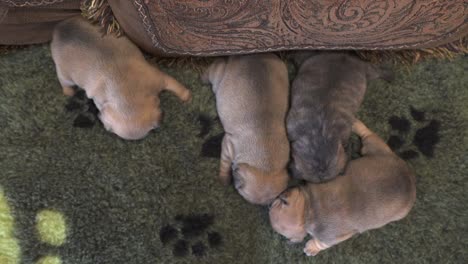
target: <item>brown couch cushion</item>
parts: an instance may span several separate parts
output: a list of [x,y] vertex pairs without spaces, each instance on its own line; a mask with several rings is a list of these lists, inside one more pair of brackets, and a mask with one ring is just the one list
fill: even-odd
[[383,0],[260,0],[239,0],[235,1],[215,0],[193,1],[153,0],[108,0],[111,8],[124,31],[145,50],[155,55],[193,55],[202,56],[236,54],[266,51],[274,51],[294,49],[410,49],[434,47],[460,38],[468,33],[467,10],[463,0],[401,0],[397,1]]
[[80,15],[80,0],[32,0],[28,1],[22,0],[0,0],[0,45],[17,45],[41,43],[50,41],[53,28],[59,22],[73,16]]
[[397,1],[385,0],[239,0],[232,1],[222,0],[188,0],[184,1],[162,0],[74,0],[0,0],[0,45],[16,45],[46,42],[50,40],[53,27],[60,21],[79,14],[80,1],[90,2],[94,8],[110,5],[110,9],[100,13],[107,17],[99,22],[107,21],[114,14],[122,28],[130,38],[146,51],[155,55],[177,56],[184,55],[209,56],[298,49],[360,49],[373,50],[418,49],[438,46],[459,39],[468,34],[467,7],[462,0],[401,0]]

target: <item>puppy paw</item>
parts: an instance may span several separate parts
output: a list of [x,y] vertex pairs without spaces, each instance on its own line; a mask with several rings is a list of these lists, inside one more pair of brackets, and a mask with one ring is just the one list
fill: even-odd
[[188,90],[187,90],[181,95],[180,99],[185,103],[190,103],[192,99],[192,93]]
[[63,90],[63,94],[66,96],[71,97],[75,95],[76,91],[73,87],[64,86],[62,90]]
[[304,251],[304,253],[308,256],[316,256],[320,251],[320,250],[315,248],[313,249],[306,247],[305,247],[303,251]]

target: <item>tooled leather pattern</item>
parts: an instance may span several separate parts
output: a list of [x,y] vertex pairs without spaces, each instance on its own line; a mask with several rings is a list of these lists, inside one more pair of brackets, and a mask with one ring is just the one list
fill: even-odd
[[134,4],[139,14],[143,25],[154,46],[167,54],[192,55],[203,55],[230,54],[298,49],[403,49],[425,47],[434,42],[439,42],[467,31],[467,3],[462,0],[448,0],[444,1],[430,0],[337,0],[333,1],[313,0],[201,0],[182,1],[162,0],[134,0]]

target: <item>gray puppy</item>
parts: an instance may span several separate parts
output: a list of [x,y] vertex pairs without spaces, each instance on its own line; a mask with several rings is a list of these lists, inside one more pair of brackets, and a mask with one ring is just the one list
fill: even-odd
[[355,235],[364,231],[381,227],[393,221],[400,220],[408,214],[414,204],[416,197],[415,177],[407,164],[393,153],[383,140],[367,128],[364,124],[357,120],[353,125],[353,129],[363,140],[362,157],[349,162],[344,175],[328,182],[318,184],[308,183],[304,186],[292,188],[279,196],[272,204],[270,208],[270,221],[274,230],[286,237],[292,242],[300,242],[309,234],[313,237],[306,243],[304,251],[307,255],[312,256]]
[[321,53],[311,52],[300,52],[295,54],[293,58],[299,69],[298,73],[292,84],[291,95],[291,106],[287,118],[287,128],[288,136],[291,142],[291,160],[290,167],[293,177],[317,183],[329,180],[343,172],[347,160],[344,148],[350,136],[353,119],[363,100],[368,80],[380,77],[390,78],[387,72],[383,72],[353,56],[343,53],[325,52]]
[[285,121],[288,105],[288,75],[286,65],[276,56],[272,54],[258,54],[243,56],[233,56],[226,59],[218,59],[209,67],[201,79],[206,83],[211,83],[216,97],[217,110],[225,131],[225,135],[222,142],[222,149],[219,175],[222,182],[227,185],[231,180],[231,169],[232,167],[235,187],[242,196],[251,203],[260,204],[267,204],[287,188],[288,174],[286,168],[289,157],[289,144],[286,132]]
[[162,90],[168,90],[184,101],[189,101],[191,97],[190,91],[177,81],[150,64],[146,61],[141,51],[130,40],[125,37],[118,38],[111,35],[103,36],[99,31],[99,27],[91,25],[88,21],[81,17],[75,17],[62,22],[55,27],[51,46],[52,56],[56,66],[57,75],[65,95],[72,96],[75,92],[73,86],[78,86],[86,91],[87,96],[93,100],[100,112],[99,117],[106,129],[125,139],[141,139],[151,130],[158,127],[162,118],[162,113],[160,109],[159,94]]

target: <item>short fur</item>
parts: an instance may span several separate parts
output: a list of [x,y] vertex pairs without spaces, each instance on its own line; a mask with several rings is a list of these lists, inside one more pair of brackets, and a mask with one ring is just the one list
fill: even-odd
[[220,177],[223,183],[228,184],[231,180],[231,165],[233,169],[235,187],[244,198],[255,204],[267,204],[287,188],[288,174],[286,168],[289,157],[289,145],[286,132],[285,121],[288,105],[288,75],[286,65],[276,56],[272,54],[256,54],[258,55],[236,56],[217,60],[208,68],[203,77],[204,82],[211,83],[216,96],[217,110],[225,131],[222,147],[220,170]]
[[273,202],[270,208],[270,221],[273,229],[294,242],[301,242],[308,232],[313,238],[305,245],[304,252],[308,255],[315,255],[320,251],[342,242],[355,234],[381,227],[393,221],[400,220],[408,214],[414,204],[416,197],[415,177],[405,162],[396,156],[384,142],[384,141],[366,127],[360,121],[356,121],[352,128],[363,140],[362,157],[349,162],[344,175],[328,182],[319,184],[308,183],[304,186],[296,187],[288,190]]
[[299,69],[298,73],[292,84],[291,97],[291,108],[288,114],[287,121],[288,136],[291,142],[291,162],[290,166],[293,177],[314,182],[320,182],[331,180],[343,171],[346,163],[346,156],[344,148],[348,141],[354,116],[362,102],[365,94],[367,80],[382,76],[381,72],[370,65],[353,56],[342,53],[327,52],[323,53],[313,52],[298,52],[293,58]]
[[145,136],[152,129],[158,127],[163,114],[159,108],[159,93],[163,90],[168,90],[174,93],[183,101],[188,101],[191,97],[191,92],[174,79],[146,62],[141,52],[131,41],[124,37],[117,38],[111,35],[104,36],[99,32],[99,28],[80,17],[75,17],[59,23],[54,30],[51,46],[52,56],[55,63],[59,81],[63,89],[64,94],[70,96],[76,93],[72,86],[78,86],[85,90],[88,97],[93,99],[100,112],[99,116],[106,129],[125,139],[139,139]]

